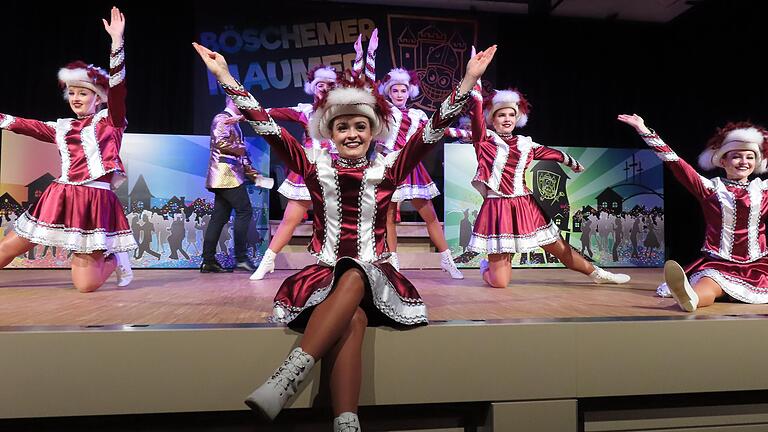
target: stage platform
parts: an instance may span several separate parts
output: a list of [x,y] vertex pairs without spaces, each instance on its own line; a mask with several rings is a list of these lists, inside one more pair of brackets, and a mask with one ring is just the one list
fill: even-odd
[[[438,270],[404,270],[429,306],[430,325],[405,332],[384,328],[368,329],[364,346],[364,373],[361,400],[368,430],[493,431],[768,431],[768,374],[764,373],[768,350],[768,305],[720,303],[688,315],[678,310],[671,299],[656,298],[654,291],[661,279],[661,269],[625,269],[634,279],[624,286],[593,285],[586,277],[563,269],[515,269],[513,282],[504,290],[484,286],[476,269],[466,269],[466,280],[453,280]],[[248,281],[248,273],[201,274],[195,270],[137,270],[134,282],[124,289],[109,283],[93,294],[80,294],[70,287],[66,270],[8,270],[0,272],[0,418],[0,428],[29,424],[19,419],[85,416],[197,413],[238,417],[246,426],[239,430],[328,430],[327,414],[320,407],[326,405],[319,368],[276,424],[266,425],[243,413],[242,399],[272,371],[299,338],[299,334],[267,322],[275,289],[291,271],[277,271],[262,281]],[[674,402],[659,402],[661,398],[674,398]]]

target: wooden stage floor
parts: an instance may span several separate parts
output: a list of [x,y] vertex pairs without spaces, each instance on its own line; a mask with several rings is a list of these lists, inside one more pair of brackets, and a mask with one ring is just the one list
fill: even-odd
[[[137,270],[133,284],[119,289],[111,280],[95,293],[81,294],[74,290],[69,283],[69,271],[59,270],[0,270],[0,327],[19,326],[66,326],[190,324],[265,324],[270,313],[273,296],[283,279],[294,271],[276,271],[263,281],[248,281],[248,273],[218,274],[202,274],[195,270]],[[662,279],[661,269],[624,269],[633,279],[626,285],[592,285],[586,277],[564,269],[515,269],[513,282],[505,289],[495,289],[484,286],[477,269],[466,269],[464,280],[453,280],[439,270],[407,270],[403,272],[414,284],[426,300],[431,322],[451,321],[592,318],[633,318],[673,316],[687,316],[675,306],[673,300],[655,297],[655,289]],[[719,303],[697,311],[696,315],[722,316],[747,315],[768,315],[768,305],[752,305],[732,303]]]

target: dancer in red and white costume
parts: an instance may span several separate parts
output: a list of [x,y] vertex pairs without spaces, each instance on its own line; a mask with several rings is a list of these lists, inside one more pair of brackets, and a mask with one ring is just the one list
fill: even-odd
[[[114,271],[117,275],[119,287],[127,285],[133,277],[127,252],[138,248],[119,200],[112,190],[125,180],[125,172],[119,153],[125,125],[125,100],[126,94],[123,37],[125,22],[123,14],[116,8],[112,8],[110,21],[103,20],[104,28],[111,37],[110,73],[82,62],[74,62],[59,71],[59,82],[65,87],[64,96],[77,118],[45,122],[20,118],[0,113],[0,128],[48,142],[57,144],[61,155],[61,176],[45,190],[35,206],[25,212],[15,223],[14,231],[0,242],[0,267],[5,267],[17,256],[39,244],[58,247],[74,251],[71,265],[73,285],[82,293],[97,290]],[[106,102],[107,109],[98,110]]]
[[386,227],[386,210],[397,187],[442,137],[445,127],[456,118],[464,107],[473,83],[482,75],[495,52],[495,46],[472,57],[461,85],[446,99],[430,121],[412,136],[411,140],[403,149],[384,156],[373,152],[372,142],[376,139],[386,142],[389,129],[390,106],[378,93],[373,82],[364,74],[358,74],[351,80],[342,79],[319,105],[310,124],[310,132],[313,137],[333,140],[340,155],[333,159],[327,150],[306,149],[275,122],[253,97],[230,75],[225,61],[221,55],[194,44],[211,72],[219,80],[258,134],[264,137],[278,156],[304,177],[316,209],[313,219],[314,229],[309,251],[318,258],[319,264],[309,266],[284,281],[275,297],[274,320],[297,326],[306,326],[304,336],[288,358],[268,380],[248,397],[247,404],[270,418],[275,417],[318,359],[331,366],[330,382],[335,431],[358,431],[360,426],[356,415],[361,379],[361,347],[366,324],[384,324],[400,326],[427,324],[426,308],[414,286],[387,262]]
[[[276,254],[280,252],[289,242],[296,228],[302,221],[307,211],[311,206],[311,199],[309,191],[301,175],[291,170],[277,191],[287,198],[288,202],[283,214],[283,218],[264,255],[257,269],[251,276],[250,280],[261,280],[269,273],[274,271]],[[267,110],[271,117],[275,120],[293,122],[301,124],[304,129],[303,141],[305,148],[324,149],[335,152],[333,145],[327,140],[316,140],[309,136],[308,129],[309,123],[315,110],[315,106],[336,83],[337,73],[333,67],[324,65],[317,65],[309,71],[304,87],[305,93],[314,97],[314,104],[301,103],[293,107],[279,108],[271,108]]]
[[673,151],[655,132],[647,127],[640,115],[618,115],[618,120],[632,126],[649,146],[672,172],[676,179],[699,201],[706,224],[704,243],[702,247],[703,256],[684,269],[676,262],[671,260],[665,263],[664,271],[667,288],[683,310],[691,312],[714,303],[717,298],[728,296],[745,303],[762,304],[768,303],[768,252],[765,221],[768,216],[768,181],[757,178],[749,180],[750,174],[767,172],[768,130],[748,122],[730,123],[716,132],[699,158],[699,165],[706,170],[721,168],[725,171],[725,177],[704,178],[695,169]]
[[[387,213],[387,241],[391,254],[390,262],[399,271],[399,261],[396,254],[397,244],[396,216],[399,203],[410,199],[425,223],[431,240],[441,255],[441,268],[446,271],[455,279],[464,279],[463,275],[456,266],[445,238],[442,227],[438,219],[431,200],[440,194],[423,163],[419,163],[416,167],[397,188],[392,198],[393,202]],[[406,107],[408,100],[419,96],[419,78],[414,72],[399,68],[395,68],[388,73],[379,85],[379,93],[388,97],[393,106],[394,126],[398,132],[394,139],[384,144],[387,152],[401,150],[411,137],[428,119],[426,113],[419,109]]]
[[[473,104],[470,111],[472,126],[471,134],[459,129],[450,129],[449,135],[459,137],[471,136],[478,162],[478,168],[472,184],[483,196],[484,200],[475,222],[468,249],[475,252],[488,254],[488,260],[481,262],[481,273],[485,282],[492,287],[505,288],[511,279],[511,258],[513,253],[525,253],[540,248],[553,255],[569,268],[589,276],[596,283],[625,283],[631,279],[627,275],[610,273],[588,262],[560,237],[559,228],[548,218],[535,200],[525,182],[525,172],[533,160],[554,160],[567,166],[575,172],[584,171],[582,165],[568,154],[533,142],[530,137],[513,134],[513,129],[526,125],[530,108],[526,99],[517,90],[495,90],[483,108],[480,82],[472,91]],[[493,129],[487,129],[485,124],[490,124]]]

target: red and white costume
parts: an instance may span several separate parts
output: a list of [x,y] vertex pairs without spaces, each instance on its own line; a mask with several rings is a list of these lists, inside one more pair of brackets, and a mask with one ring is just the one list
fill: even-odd
[[[387,153],[392,151],[401,150],[421,126],[426,123],[429,119],[425,112],[419,109],[411,108],[399,108],[392,105],[393,121],[393,127],[397,128],[398,133],[394,139],[384,144]],[[400,202],[415,199],[419,199],[430,200],[440,194],[440,193],[430,176],[423,163],[419,162],[416,167],[397,188],[392,200],[394,202]]]
[[717,177],[708,179],[698,174],[694,168],[681,158],[655,133],[641,135],[650,147],[672,172],[676,179],[699,201],[706,225],[702,257],[686,267],[685,272],[693,286],[703,277],[708,277],[717,282],[725,293],[742,302],[759,304],[768,303],[768,251],[765,220],[768,215],[768,181],[756,178],[744,184]]
[[[377,153],[374,160],[350,161],[332,157],[326,149],[306,148],[286,131],[278,126],[264,108],[245,89],[223,86],[257,133],[265,138],[275,153],[287,163],[290,168],[304,177],[315,210],[313,217],[313,235],[307,250],[318,258],[318,264],[308,266],[284,281],[275,297],[273,320],[300,325],[310,316],[302,312],[310,310],[326,298],[334,285],[334,279],[351,267],[357,267],[365,272],[372,302],[367,311],[371,323],[414,325],[427,323],[426,307],[413,285],[385,261],[389,255],[386,243],[386,210],[397,187],[442,137],[445,127],[456,118],[466,103],[466,96],[458,97],[455,92],[446,99],[430,121],[414,133],[406,146],[385,156]],[[331,93],[342,93],[339,89]]]
[[[126,86],[125,81],[124,51],[122,47],[110,55],[110,74],[106,94],[99,86],[97,93],[107,101],[108,108],[83,118],[71,119],[59,119],[53,123],[14,117],[0,113],[0,128],[48,142],[57,144],[61,157],[61,176],[46,189],[34,207],[28,210],[16,220],[14,232],[34,243],[64,248],[80,253],[104,251],[108,254],[136,249],[137,245],[125,216],[122,205],[112,190],[125,180],[125,170],[119,154],[123,132],[126,126],[125,111]],[[60,75],[80,70],[84,76],[93,77],[94,68],[82,64],[83,68],[63,69]]]
[[[312,139],[309,134],[308,128],[314,109],[313,104],[301,103],[293,107],[279,108],[270,108],[266,110],[274,120],[293,122],[302,125],[304,131],[303,144],[306,149],[325,149],[331,152],[335,152],[335,147],[327,140],[320,140]],[[302,176],[291,170],[277,191],[290,200],[307,201],[311,200],[310,194]]]
[[[501,137],[495,132],[486,128],[486,119],[483,112],[483,99],[477,86],[472,92],[473,103],[470,112],[472,128],[471,136],[477,159],[478,166],[472,185],[483,195],[484,200],[475,222],[468,249],[476,252],[489,254],[524,253],[554,242],[559,238],[559,229],[545,214],[533,197],[525,181],[526,170],[533,160],[554,160],[575,169],[581,168],[577,161],[566,153],[535,143],[528,136],[516,135]],[[460,129],[449,129],[448,134],[455,137],[466,137],[470,134]]]

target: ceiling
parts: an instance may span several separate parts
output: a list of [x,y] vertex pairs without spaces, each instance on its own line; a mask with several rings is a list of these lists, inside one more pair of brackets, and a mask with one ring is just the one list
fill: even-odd
[[691,5],[703,0],[329,0],[347,3],[355,3],[415,7],[437,9],[470,10],[489,12],[517,14],[548,15],[563,17],[578,17],[585,18],[664,23],[670,21],[692,7]]

